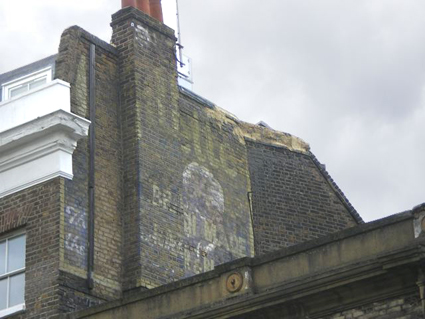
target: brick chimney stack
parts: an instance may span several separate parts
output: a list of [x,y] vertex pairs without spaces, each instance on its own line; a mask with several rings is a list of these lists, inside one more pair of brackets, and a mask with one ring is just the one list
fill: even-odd
[[161,0],[121,0],[122,4],[122,8],[129,7],[133,7],[139,9],[139,10],[144,12],[157,20],[161,22],[163,22],[163,16],[162,11]]
[[[177,69],[175,51],[176,38],[173,30],[160,21],[161,5],[159,1],[122,0],[123,6],[128,5],[112,15],[112,24],[113,32],[111,41],[118,53],[118,67],[122,137],[122,156],[125,161],[123,168],[123,180],[126,186],[123,191],[123,226],[124,276],[122,284],[124,290],[140,287],[155,287],[167,281],[159,269],[152,268],[152,258],[159,257],[156,246],[146,247],[144,240],[149,237],[151,229],[146,228],[148,218],[155,224],[164,225],[161,215],[156,213],[157,207],[151,204],[152,185],[168,185],[175,181],[181,180],[181,172],[165,162],[157,159],[164,159],[171,154],[180,154],[179,134],[179,89],[177,83]],[[172,269],[181,269],[179,261],[175,260]],[[149,14],[145,10],[149,7]]]

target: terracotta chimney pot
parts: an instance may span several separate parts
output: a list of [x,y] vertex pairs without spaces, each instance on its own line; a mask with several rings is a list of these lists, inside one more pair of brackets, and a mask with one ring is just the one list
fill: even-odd
[[151,11],[150,8],[149,0],[136,0],[137,4],[137,8],[142,11],[150,15],[151,15]]
[[132,7],[136,7],[136,0],[121,0],[122,4],[122,8],[123,8],[131,6]]
[[150,15],[161,22],[163,22],[163,15],[162,11],[161,0],[149,0],[150,8]]
[[163,22],[163,16],[162,9],[161,0],[121,0],[122,6],[122,8],[129,7],[134,7],[142,11],[161,22]]

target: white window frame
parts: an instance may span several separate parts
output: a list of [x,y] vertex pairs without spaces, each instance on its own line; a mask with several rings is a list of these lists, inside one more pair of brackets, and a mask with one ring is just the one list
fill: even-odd
[[[10,307],[0,310],[0,318],[2,318],[9,315],[22,310],[25,310],[25,299],[23,303]],[[26,232],[21,230],[22,231],[15,232],[4,237],[0,237],[0,242],[6,242],[11,239],[24,235],[25,235],[25,247],[26,245],[27,240],[26,236]],[[25,273],[26,267],[25,263],[24,266],[25,267],[0,275],[0,280],[7,278],[10,280],[10,276],[11,277],[18,274]],[[8,256],[8,246],[6,243],[6,256]],[[8,302],[9,296],[8,291],[6,297],[7,302]],[[5,258],[5,265],[7,265],[7,258]],[[25,296],[25,285],[24,287],[24,298]],[[26,256],[26,251],[25,254],[24,259]],[[2,297],[1,295],[0,298]]]
[[[12,90],[16,88],[25,84],[28,84],[33,81],[39,79],[46,78],[46,83],[51,82],[52,80],[52,67],[50,66],[46,68],[45,68],[11,81],[2,84],[2,101],[5,101],[11,99],[10,95]],[[20,94],[19,96],[26,93],[31,90],[29,90],[24,93]]]

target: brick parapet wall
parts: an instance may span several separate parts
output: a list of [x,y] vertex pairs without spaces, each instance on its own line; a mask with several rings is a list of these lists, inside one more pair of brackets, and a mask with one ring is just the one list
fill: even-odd
[[347,206],[338,196],[325,177],[309,155],[291,151],[283,147],[276,147],[259,143],[247,141],[248,157],[251,177],[254,230],[256,249],[256,254],[261,254],[314,239],[339,230],[357,225],[358,221],[351,214]]
[[[113,47],[96,38],[78,27],[71,27],[63,32],[56,67],[56,77],[71,83],[71,112],[89,119],[89,56],[90,44],[94,44],[96,49],[95,64],[95,95],[96,115],[94,123],[96,127],[95,150],[95,213],[94,274],[94,289],[87,291],[87,279],[89,212],[88,189],[89,159],[89,150],[88,139],[79,142],[73,156],[73,165],[74,179],[65,181],[65,202],[61,217],[61,229],[63,236],[61,259],[61,269],[63,274],[68,273],[80,278],[80,288],[61,287],[64,291],[61,296],[63,303],[68,305],[69,310],[78,310],[96,302],[120,297],[121,291],[122,259],[122,225],[121,221],[122,201],[121,195],[122,178],[121,135],[118,88],[118,71],[116,51]],[[87,300],[80,296],[87,293]],[[76,301],[69,301],[74,297]]]

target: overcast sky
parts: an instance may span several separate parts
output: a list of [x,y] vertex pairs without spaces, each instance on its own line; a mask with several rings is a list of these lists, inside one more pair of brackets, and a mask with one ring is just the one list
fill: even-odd
[[[242,120],[254,123],[264,121],[277,130],[287,132],[302,138],[310,144],[312,151],[327,168],[331,175],[364,219],[368,221],[406,210],[425,201],[425,0],[415,0],[179,0],[182,38],[185,54],[193,58],[194,91],[231,112]],[[70,25],[78,25],[109,43],[111,33],[109,25],[111,14],[120,9],[120,0],[0,0],[0,74],[57,52],[61,32]],[[175,26],[174,0],[162,0],[167,24]]]

